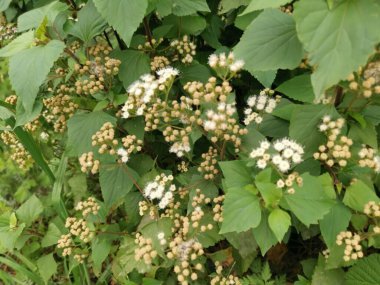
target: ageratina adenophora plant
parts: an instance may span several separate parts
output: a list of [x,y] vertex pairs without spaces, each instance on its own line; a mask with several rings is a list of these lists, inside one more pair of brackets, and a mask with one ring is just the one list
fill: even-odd
[[8,165],[2,173],[16,173],[11,164],[20,166],[20,178],[10,187],[0,188],[0,284],[92,284],[195,285],[216,284],[380,285],[380,178],[380,157],[378,152],[380,113],[380,2],[373,0],[103,0],[1,0],[0,7],[2,13],[0,33],[2,82],[0,107],[2,156]]

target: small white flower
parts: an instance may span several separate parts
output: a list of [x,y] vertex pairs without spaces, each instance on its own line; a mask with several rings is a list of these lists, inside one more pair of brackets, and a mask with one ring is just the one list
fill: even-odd
[[259,159],[257,162],[257,167],[261,169],[263,169],[267,166],[267,162],[263,159]]
[[280,162],[278,166],[280,171],[285,173],[286,172],[290,169],[290,165],[288,161],[284,160]]

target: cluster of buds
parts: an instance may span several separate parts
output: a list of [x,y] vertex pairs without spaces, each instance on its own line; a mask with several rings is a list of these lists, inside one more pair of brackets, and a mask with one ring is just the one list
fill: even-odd
[[67,256],[71,255],[73,248],[72,249],[73,243],[73,242],[71,234],[64,234],[66,235],[61,235],[61,236],[57,243],[57,248],[62,249],[63,249],[62,256]]
[[120,157],[120,162],[125,163],[127,163],[131,154],[134,153],[140,152],[142,149],[143,141],[138,139],[135,135],[127,135],[126,137],[122,138],[122,143],[123,147],[122,147],[117,150],[117,153]]
[[89,171],[93,174],[94,174],[98,173],[100,164],[99,160],[95,160],[94,157],[94,153],[92,152],[82,154],[79,158],[79,162],[81,167],[81,171],[85,173],[86,173]]
[[356,234],[357,233],[353,234],[352,232],[348,231],[343,231],[338,234],[338,235],[336,239],[336,244],[340,246],[344,244],[345,246],[344,255],[343,259],[347,262],[351,260],[356,260],[362,258],[363,258],[364,254],[363,255],[362,247],[360,244],[361,239],[360,235]]
[[284,13],[291,15],[293,14],[293,5],[289,4],[290,5],[285,5],[280,7],[280,10]]
[[99,146],[99,148],[98,152],[101,154],[107,153],[107,152],[113,156],[116,152],[114,148],[118,143],[117,139],[115,139],[115,131],[113,126],[111,122],[107,122],[103,124],[103,125],[92,137],[92,146]]
[[216,197],[213,200],[213,201],[215,205],[213,208],[213,214],[214,212],[213,220],[220,223],[223,222],[223,215],[222,217],[223,211],[223,207],[222,203],[224,202],[225,196],[223,195]]
[[144,188],[144,196],[150,200],[159,200],[158,205],[160,209],[165,209],[168,205],[173,199],[173,193],[176,189],[175,184],[172,184],[174,177],[171,175],[166,176],[164,173],[160,175],[156,176],[154,181],[148,183]]
[[43,99],[43,103],[46,110],[44,110],[42,114],[48,123],[53,123],[55,133],[56,132],[62,133],[66,130],[67,124],[67,120],[74,115],[74,112],[79,108],[78,104],[74,103],[69,95],[65,95],[64,93],[60,92],[58,95]]
[[15,24],[11,23],[7,24],[1,24],[0,27],[0,42],[8,41],[14,38],[17,32],[17,28]]
[[78,263],[83,264],[85,260],[88,256],[87,254],[82,253],[80,254],[75,254],[73,257]]
[[138,116],[145,115],[149,106],[150,105],[159,101],[158,94],[167,92],[171,87],[174,81],[175,77],[179,74],[178,70],[169,66],[163,69],[161,69],[157,72],[158,78],[150,74],[146,74],[140,77],[140,79],[130,85],[127,91],[128,95],[128,100],[124,105],[122,109],[122,118],[128,118],[132,116]]
[[263,115],[272,113],[276,107],[281,97],[277,96],[274,98],[269,97],[274,95],[274,91],[268,88],[266,88],[257,95],[250,96],[247,101],[248,108],[244,110],[245,117],[244,122],[245,125],[249,125],[253,120],[256,124],[260,124],[263,120]]
[[153,51],[165,40],[162,38],[156,39],[154,38],[150,39],[146,38],[146,43],[145,41],[144,45],[138,45],[138,50],[149,51]]
[[[287,138],[283,138],[275,141],[272,144],[267,141],[262,141],[259,148],[254,149],[250,154],[250,158],[257,159],[257,167],[261,169],[265,169],[270,161],[280,172],[285,173],[295,166],[303,161],[302,157],[304,153],[303,147],[296,142]],[[272,155],[269,151],[271,146],[276,153]]]
[[230,274],[226,277],[223,276],[223,267],[221,263],[217,261],[215,263],[216,274],[218,274],[212,278],[210,282],[211,285],[240,285],[243,283],[241,283],[239,278]]
[[175,50],[175,54],[173,58],[173,61],[179,60],[183,63],[186,64],[190,64],[193,60],[193,58],[196,54],[196,44],[190,41],[188,36],[184,35],[181,39],[177,40],[178,39],[174,40],[169,45]]
[[70,51],[75,54],[77,50],[79,50],[81,46],[80,42],[78,41],[74,41],[68,46],[70,47],[68,47]]
[[17,101],[17,96],[15,95],[10,95],[6,97],[4,101],[7,103],[12,105],[16,105]]
[[21,169],[26,169],[31,165],[32,161],[33,161],[31,156],[24,147],[22,143],[18,141],[18,140],[14,134],[8,131],[5,131],[1,133],[1,139],[4,143],[10,147],[10,151],[11,159],[16,162]]
[[96,201],[94,197],[89,197],[86,201],[82,201],[78,202],[75,208],[76,211],[81,211],[83,217],[87,217],[90,214],[97,215],[100,208],[99,204]]
[[139,233],[136,234],[135,242],[138,246],[135,250],[135,255],[134,257],[136,261],[140,261],[142,260],[145,264],[150,265],[152,264],[154,258],[156,258],[158,254],[156,250],[155,251],[152,244],[152,240],[149,238],[145,238]]
[[85,243],[87,243],[93,238],[94,234],[94,233],[90,231],[90,229],[87,224],[87,222],[83,219],[78,219],[74,217],[69,217],[66,219],[65,226],[68,230],[69,229],[70,234],[73,236],[79,237],[79,239]]
[[370,98],[374,94],[380,94],[380,62],[373,62],[368,64],[367,68],[363,71],[362,67],[358,70],[356,77],[355,74],[350,74],[347,79],[350,83],[349,84],[349,89],[360,92],[364,98]]
[[182,129],[176,128],[174,128],[170,126],[168,126],[163,132],[164,137],[166,142],[168,142],[172,144],[171,148],[170,146],[169,152],[174,153],[178,156],[176,157],[181,157],[186,153],[190,152],[191,151],[191,147],[189,134],[190,134],[192,130],[192,126],[188,126]]
[[245,64],[243,60],[236,60],[234,55],[233,52],[229,52],[227,56],[225,53],[216,54],[212,54],[209,56],[208,63],[211,68],[215,70],[215,71],[219,77],[225,80],[228,80],[235,76],[244,66],[244,64]]
[[319,127],[319,130],[327,136],[328,140],[325,145],[320,145],[317,152],[313,154],[314,158],[323,162],[330,167],[337,165],[344,168],[347,164],[347,160],[352,157],[351,156],[350,148],[353,143],[352,140],[345,136],[341,136],[340,134],[345,122],[344,119],[340,118],[335,121],[331,120],[331,116],[324,116],[322,119],[322,123]]
[[218,162],[217,159],[218,153],[217,149],[214,148],[210,146],[208,152],[202,154],[202,159],[203,159],[198,169],[199,172],[203,173],[203,177],[207,180],[211,180],[215,178],[215,177],[219,172],[218,168],[216,166]]
[[235,147],[235,152],[239,152],[239,150],[241,143],[241,136],[247,134],[247,129],[241,128],[237,120],[234,116],[236,112],[236,107],[232,104],[228,104],[224,102],[220,102],[217,106],[216,110],[210,109],[206,111],[206,117],[203,123],[203,127],[206,131],[210,133],[212,142],[215,143],[219,141],[229,141],[233,143]]
[[358,162],[360,167],[367,167],[373,169],[376,173],[380,173],[380,156],[376,155],[374,154],[376,154],[374,149],[366,146],[367,145],[362,145],[362,149],[360,150],[358,154],[359,158],[360,158]]
[[286,179],[279,179],[277,182],[277,187],[282,189],[285,188],[288,194],[293,194],[295,193],[295,189],[293,188],[294,182],[300,187],[302,187],[303,183],[303,179],[302,178],[297,172],[294,172],[289,175],[288,175]]
[[177,170],[182,173],[188,172],[189,163],[185,162],[186,161],[181,161],[177,166]]
[[369,217],[373,219],[375,219],[376,223],[374,227],[373,228],[373,232],[376,234],[380,234],[380,227],[378,224],[378,222],[380,218],[380,202],[377,203],[373,201],[370,201],[365,205],[364,210],[363,212]]
[[170,65],[170,62],[168,58],[164,56],[155,56],[151,61],[150,66],[152,71],[156,71],[160,69],[162,69]]

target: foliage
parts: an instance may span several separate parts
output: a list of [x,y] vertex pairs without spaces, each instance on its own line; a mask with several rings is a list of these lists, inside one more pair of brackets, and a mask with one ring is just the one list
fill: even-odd
[[269,285],[292,284],[379,284],[380,212],[380,158],[378,151],[380,112],[380,4],[374,0],[102,0],[8,0],[0,2],[0,58],[0,134],[1,138],[0,175],[0,284],[195,284],[265,284]]

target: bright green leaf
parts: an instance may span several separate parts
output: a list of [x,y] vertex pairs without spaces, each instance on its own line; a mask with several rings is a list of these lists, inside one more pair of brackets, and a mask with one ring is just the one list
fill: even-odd
[[373,254],[363,259],[358,261],[355,265],[351,267],[345,276],[346,285],[376,285],[380,284],[380,274],[379,276],[380,268],[380,254]]
[[0,50],[0,57],[9,57],[14,55],[26,49],[28,49],[33,46],[32,45],[34,41],[34,31],[31,31],[24,33],[19,36],[12,41]]
[[261,255],[264,256],[265,254],[271,247],[277,243],[277,239],[275,235],[269,226],[268,221],[268,215],[267,211],[263,211],[261,221],[258,227],[254,228],[252,231],[254,235],[256,241],[259,246],[261,251]]
[[281,242],[284,236],[288,230],[291,225],[291,219],[289,214],[279,208],[272,210],[268,218],[268,223],[270,228],[276,237],[279,242]]
[[239,187],[241,188],[249,184],[252,184],[253,180],[251,177],[251,175],[250,171],[244,162],[239,160],[234,160],[236,161],[229,161],[219,162],[219,166],[221,167],[223,174],[225,178],[225,181],[227,188]]
[[37,260],[37,264],[39,272],[45,283],[49,283],[48,282],[53,275],[54,274],[57,272],[57,264],[53,256],[53,253],[50,254],[46,255],[45,255],[41,257]]
[[260,10],[268,8],[276,8],[291,2],[291,0],[251,0],[250,3],[241,15],[244,15],[254,11]]
[[363,212],[365,204],[366,204],[370,201],[379,202],[380,200],[377,196],[375,192],[375,191],[368,187],[365,183],[360,180],[357,180],[357,181],[353,183],[348,187],[346,189],[345,195],[343,201],[344,204],[353,209],[357,211]]
[[276,90],[284,94],[290,98],[303,102],[309,103],[313,103],[313,101],[315,98],[310,76],[311,75],[305,74],[291,78],[290,80],[286,81],[276,88]]
[[34,195],[33,194],[30,198],[17,209],[16,213],[19,220],[27,225],[31,225],[39,216],[43,211],[44,209],[42,202]]

